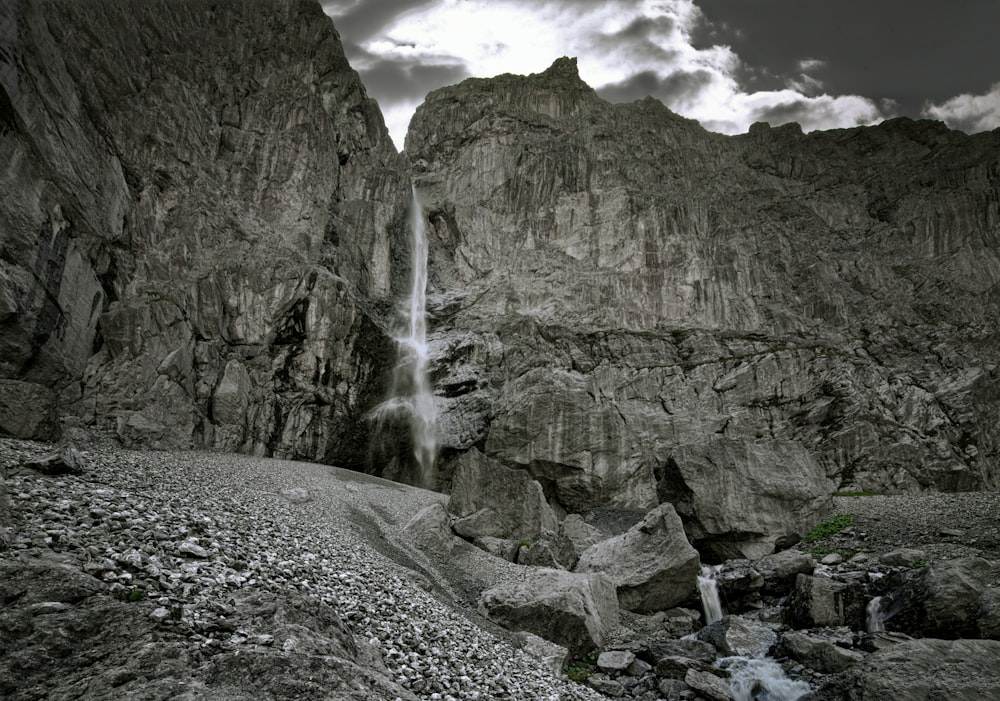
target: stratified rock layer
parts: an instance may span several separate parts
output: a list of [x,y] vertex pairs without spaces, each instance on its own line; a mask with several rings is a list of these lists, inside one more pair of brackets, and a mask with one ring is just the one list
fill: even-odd
[[411,123],[406,149],[430,221],[432,338],[444,444],[454,450],[479,444],[493,458],[529,469],[568,511],[582,513],[598,504],[649,509],[657,503],[656,484],[672,453],[717,435],[735,443],[799,446],[837,486],[888,491],[994,488],[999,482],[1000,427],[997,423],[1000,278],[1000,132],[965,136],[938,123],[896,119],[875,127],[804,134],[794,125],[773,129],[762,123],[738,138],[709,133],[652,99],[617,105],[605,102],[578,78],[574,60],[560,59],[542,74],[471,80],[430,93]]
[[407,178],[376,107],[345,58],[338,35],[318,3],[302,0],[255,3],[136,3],[120,0],[73,3],[33,0],[6,4],[0,12],[0,191],[0,375],[54,388],[61,404],[86,421],[114,428],[126,444],[158,448],[199,446],[363,465],[368,448],[363,412],[381,396],[395,351],[385,328],[391,304],[405,284]]

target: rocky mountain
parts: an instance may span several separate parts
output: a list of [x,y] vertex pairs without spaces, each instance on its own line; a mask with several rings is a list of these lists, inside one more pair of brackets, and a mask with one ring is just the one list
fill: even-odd
[[344,56],[339,36],[317,2],[135,3],[125,0],[73,3],[34,0],[0,5],[0,161],[0,366],[3,430],[23,437],[52,438],[58,431],[58,415],[74,424],[112,428],[126,445],[152,448],[203,447],[365,466],[369,432],[362,414],[383,395],[396,350],[387,332],[395,300],[405,293],[407,270],[405,211],[411,191],[405,168],[388,137],[380,112]]
[[[432,334],[446,477],[455,456],[475,445],[494,460],[531,471],[555,506],[581,513],[599,506],[648,509],[663,501],[674,502],[697,546],[739,531],[760,532],[751,515],[781,512],[791,528],[833,489],[889,491],[984,489],[1000,487],[1000,430],[995,419],[1000,396],[998,306],[1000,297],[1000,131],[967,136],[935,122],[898,119],[873,127],[804,134],[793,124],[778,128],[756,123],[748,134],[734,137],[710,133],[651,98],[625,105],[605,102],[578,77],[574,59],[560,59],[542,74],[473,79],[430,93],[411,123],[405,150],[429,219]],[[719,511],[742,512],[744,523],[720,523]]]

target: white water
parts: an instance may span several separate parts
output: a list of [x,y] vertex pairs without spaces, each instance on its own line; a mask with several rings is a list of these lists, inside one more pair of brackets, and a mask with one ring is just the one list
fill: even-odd
[[414,187],[411,193],[410,219],[409,224],[411,236],[411,285],[406,313],[406,332],[397,337],[398,355],[390,397],[372,412],[373,417],[380,420],[391,414],[405,413],[410,425],[415,460],[420,472],[422,486],[431,486],[437,450],[436,439],[436,409],[428,375],[429,349],[427,340],[426,301],[428,251],[423,210]]
[[885,630],[881,609],[881,596],[876,596],[869,601],[866,608],[866,624],[867,632],[871,633],[880,632]]
[[721,620],[723,613],[716,578],[717,573],[721,570],[721,565],[714,566],[702,565],[700,573],[697,577],[697,584],[701,598],[706,625]]
[[735,701],[753,701],[763,699],[770,701],[795,701],[811,691],[809,684],[805,681],[788,679],[780,665],[772,658],[731,657],[722,659],[719,666],[730,671],[729,688]]

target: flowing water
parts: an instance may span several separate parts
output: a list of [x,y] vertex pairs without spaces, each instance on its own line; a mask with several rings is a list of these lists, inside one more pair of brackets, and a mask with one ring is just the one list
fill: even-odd
[[[793,680],[788,677],[781,666],[773,658],[759,657],[733,656],[722,658],[716,662],[717,666],[730,672],[729,691],[735,701],[795,701],[812,690],[806,681]],[[705,616],[706,626],[722,619],[723,615],[717,580],[717,576],[723,565],[712,566],[703,565],[697,579],[697,583]]]
[[717,573],[721,570],[721,565],[712,566],[702,565],[700,573],[697,577],[697,584],[701,598],[706,625],[721,620],[723,613],[716,578]]
[[870,600],[866,607],[866,624],[867,632],[870,633],[885,631],[885,617],[881,608],[882,600],[882,596],[876,596]]
[[428,373],[429,349],[427,340],[426,295],[428,272],[428,251],[423,210],[414,187],[411,191],[410,217],[409,224],[411,239],[411,287],[405,314],[406,320],[404,331],[396,337],[398,357],[389,398],[371,413],[374,419],[381,421],[390,416],[403,415],[409,424],[415,461],[418,468],[421,484],[426,487],[431,486],[437,450],[436,439],[436,409]]

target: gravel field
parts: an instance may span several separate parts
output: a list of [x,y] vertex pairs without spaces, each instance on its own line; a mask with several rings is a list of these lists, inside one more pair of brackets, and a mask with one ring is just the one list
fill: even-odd
[[963,493],[932,493],[835,497],[835,513],[853,516],[855,525],[840,534],[817,541],[814,546],[860,550],[882,553],[901,547],[910,547],[923,550],[929,559],[947,559],[970,556],[981,556],[990,559],[1000,559],[1000,492],[967,492]]
[[[83,452],[89,466],[81,476],[46,477],[18,466],[51,450],[44,444],[5,439],[0,440],[0,464],[15,517],[13,546],[0,560],[37,548],[72,554],[86,571],[121,589],[144,588],[159,607],[150,614],[167,620],[175,609],[194,646],[226,649],[267,640],[243,640],[214,626],[229,594],[237,590],[276,592],[292,589],[332,605],[357,636],[380,653],[394,680],[421,699],[604,699],[585,686],[558,679],[513,644],[509,636],[489,624],[455,598],[418,550],[408,546],[400,528],[419,508],[446,498],[442,495],[327,466],[209,452],[131,452],[109,447]],[[518,576],[514,565],[483,574],[490,580]]]

